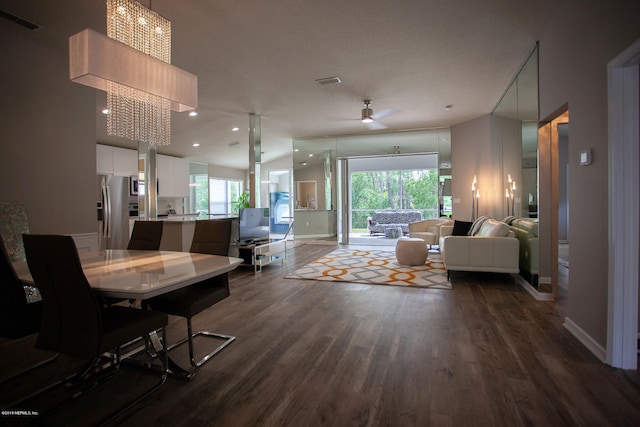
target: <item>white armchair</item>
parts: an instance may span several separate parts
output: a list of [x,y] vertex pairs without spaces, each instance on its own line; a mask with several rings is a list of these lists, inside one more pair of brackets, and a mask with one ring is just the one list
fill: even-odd
[[453,224],[453,220],[446,218],[439,218],[437,219],[428,219],[410,223],[409,226],[409,237],[414,238],[419,238],[425,241],[425,242],[429,247],[439,244],[441,226]]

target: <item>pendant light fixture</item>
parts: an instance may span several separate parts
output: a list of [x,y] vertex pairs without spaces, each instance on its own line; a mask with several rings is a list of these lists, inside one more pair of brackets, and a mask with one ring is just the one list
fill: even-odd
[[107,95],[107,134],[157,145],[170,145],[171,111],[183,112],[197,108],[197,76],[171,65],[171,22],[135,1],[129,0],[106,0],[107,36],[87,28],[69,38],[70,79],[75,82],[106,91]]
[[371,101],[367,99],[363,101],[365,106],[365,107],[362,111],[362,122],[367,124],[373,122],[373,118],[371,116],[373,115],[373,111],[370,107]]

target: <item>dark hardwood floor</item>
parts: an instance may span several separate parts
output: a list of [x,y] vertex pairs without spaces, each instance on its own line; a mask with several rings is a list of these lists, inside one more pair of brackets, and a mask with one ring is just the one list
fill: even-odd
[[[273,264],[254,276],[253,269],[237,270],[231,275],[231,296],[194,319],[194,327],[237,336],[237,340],[198,370],[191,382],[173,379],[115,423],[124,426],[321,426],[633,426],[640,424],[640,373],[610,368],[598,360],[563,327],[566,299],[562,292],[557,302],[537,302],[508,275],[453,273],[453,290],[406,289],[398,287],[283,279],[283,275],[334,249],[325,245],[303,245],[291,250],[284,266]],[[155,380],[147,373],[127,366],[114,380],[48,417],[0,417],[0,425],[41,422],[45,425],[91,425],[119,401],[128,397],[138,388]],[[0,402],[2,406],[74,368],[78,364],[63,357],[19,379],[0,384]],[[32,348],[34,337],[0,344],[0,375],[43,355]],[[21,405],[18,409],[43,411],[58,397],[54,390],[49,397]],[[185,319],[171,318],[169,339],[175,341],[186,333]],[[188,365],[185,351],[174,356],[184,367]],[[202,337],[195,344],[204,351],[211,343]]]

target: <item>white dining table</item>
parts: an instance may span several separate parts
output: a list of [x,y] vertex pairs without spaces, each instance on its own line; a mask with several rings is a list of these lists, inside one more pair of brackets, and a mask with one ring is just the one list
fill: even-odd
[[[244,261],[240,258],[185,252],[129,250],[106,250],[98,252],[79,253],[80,259],[84,273],[93,291],[99,296],[121,298],[132,300],[143,300],[194,284],[228,272],[236,268]],[[13,263],[16,273],[23,284],[33,286],[34,282],[26,262]],[[188,380],[194,376],[194,372],[185,370],[169,357],[170,375]],[[155,331],[148,335],[157,352],[163,347]],[[131,355],[139,353],[140,348],[128,353]],[[143,363],[145,367],[156,368],[156,366]]]
[[[98,296],[142,300],[179,289],[228,272],[235,269],[244,261],[240,258],[185,252],[129,250],[112,249],[98,252],[79,253],[82,267],[91,287]],[[26,284],[34,284],[26,262],[14,263],[14,268],[21,281]]]

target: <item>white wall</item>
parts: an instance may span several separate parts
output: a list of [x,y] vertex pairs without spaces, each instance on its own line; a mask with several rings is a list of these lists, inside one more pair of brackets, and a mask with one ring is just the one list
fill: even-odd
[[2,128],[0,135],[0,201],[23,201],[27,209],[30,231],[34,233],[70,234],[97,232],[96,209],[96,167],[95,90],[69,81],[67,52],[33,42],[26,38],[24,28],[3,21],[0,25],[3,61],[0,67],[3,100],[0,104],[0,117]]
[[246,186],[248,172],[247,170],[235,169],[212,165],[209,165],[208,170],[208,174],[210,178],[216,178],[237,180],[244,181]]
[[[491,117],[487,115],[477,119],[451,127],[452,190],[453,204],[453,218],[458,220],[469,221],[471,217],[471,186],[475,175],[477,179],[477,186],[480,190],[480,196],[478,214],[499,217],[496,213],[501,209],[501,205],[497,205],[497,189],[494,185],[494,175],[493,168],[495,163],[501,163],[502,153],[492,149],[491,130]],[[497,160],[493,158],[499,156]]]
[[[560,3],[549,17],[549,24],[540,38],[540,118],[549,119],[568,106],[570,115],[569,180],[569,195],[572,206],[581,208],[570,210],[569,231],[571,241],[569,287],[568,318],[604,348],[607,336],[608,244],[607,225],[608,217],[608,178],[607,63],[640,37],[640,2],[631,0],[612,2],[587,2],[576,0],[567,0]],[[579,152],[588,149],[593,151],[593,163],[586,167],[578,166]]]

